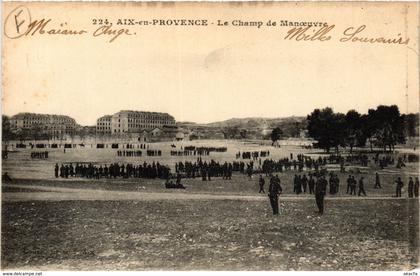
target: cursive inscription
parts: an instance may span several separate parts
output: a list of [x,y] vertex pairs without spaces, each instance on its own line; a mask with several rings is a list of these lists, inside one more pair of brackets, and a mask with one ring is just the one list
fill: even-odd
[[[32,21],[29,9],[24,6],[19,6],[9,13],[5,20],[4,27],[4,32],[5,36],[11,39],[16,39],[25,36],[31,37],[37,35],[52,35],[75,36],[80,36],[89,34],[88,30],[82,28],[78,29],[73,28],[69,28],[67,22],[61,23],[57,25],[53,25],[53,21],[49,18],[45,18]],[[134,35],[126,28],[113,28],[112,24],[105,26],[101,26],[92,32],[92,37],[109,37],[108,42],[113,42],[119,37],[125,35]]]
[[[400,33],[393,37],[389,37],[377,36],[379,37],[364,35],[365,28],[366,30],[366,25],[362,25],[356,28],[354,27],[349,27],[344,30],[341,37],[339,38],[339,42],[363,43],[378,44],[394,44],[407,45],[409,42],[409,38],[403,38]],[[336,25],[332,25],[330,26],[325,26],[318,28],[312,26],[302,27],[295,27],[289,30],[284,38],[285,40],[306,41],[322,41],[320,42],[328,41],[332,39],[331,34]]]
[[362,36],[362,32],[366,29],[366,25],[363,25],[357,28],[351,27],[347,28],[343,33],[343,37],[341,39],[340,37],[340,42],[352,42],[373,43],[398,44],[400,44],[407,45],[409,42],[409,38],[402,38],[400,33],[396,36],[398,37],[388,38],[382,37],[372,37]]

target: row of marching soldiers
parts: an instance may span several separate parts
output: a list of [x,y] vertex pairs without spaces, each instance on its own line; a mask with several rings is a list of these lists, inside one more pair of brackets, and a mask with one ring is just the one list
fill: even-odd
[[168,166],[160,165],[159,162],[150,164],[145,162],[141,165],[123,164],[114,163],[109,165],[93,165],[92,163],[86,164],[76,164],[74,167],[73,164],[63,164],[60,166],[56,163],[54,170],[55,177],[67,178],[72,177],[92,178],[96,179],[103,178],[115,178],[119,177],[128,178],[148,178],[152,179],[157,178],[165,179],[169,177],[170,173],[170,169]]
[[[326,174],[322,172],[314,173],[309,173],[309,178],[307,178],[305,174],[303,176],[299,175],[295,175],[293,180],[294,188],[293,192],[297,194],[306,193],[308,187],[310,195],[314,193],[316,184],[314,178]],[[353,175],[349,175],[347,182],[347,195],[350,191],[350,195],[356,195],[356,187],[358,183],[358,196],[362,195],[367,196],[364,187],[364,177],[360,177],[357,183]],[[330,172],[328,181],[329,185],[329,194],[333,195],[338,193],[339,191],[340,180],[336,174]],[[381,188],[378,175],[376,174],[377,178],[375,188]]]
[[49,153],[48,151],[45,151],[41,152],[31,152],[31,158],[34,159],[48,159],[48,155]]
[[222,164],[213,160],[209,161],[209,163],[206,161],[203,162],[201,158],[198,158],[197,162],[179,162],[175,164],[175,173],[184,173],[186,178],[190,178],[201,177],[203,181],[209,180],[210,181],[212,177],[221,177],[224,179],[231,179],[233,171],[240,171],[241,167],[243,170],[244,163],[242,167],[238,162],[231,163],[225,162]]
[[349,157],[345,158],[341,156],[330,155],[329,157],[322,157],[314,158],[300,154],[298,154],[295,159],[292,153],[288,159],[288,157],[280,159],[277,161],[269,159],[265,159],[261,166],[261,171],[267,175],[271,173],[278,172],[288,171],[290,170],[302,172],[306,167],[306,170],[312,170],[319,171],[320,167],[324,166],[327,164],[341,164],[341,171],[344,172],[344,161],[348,162],[357,163],[363,162],[362,163],[367,165],[367,161],[364,155],[360,156]]
[[270,155],[270,151],[259,151],[247,152],[243,152],[241,153],[240,151],[236,153],[236,159],[242,158],[243,159],[250,159],[252,158],[254,160],[258,159],[260,157],[267,157]]

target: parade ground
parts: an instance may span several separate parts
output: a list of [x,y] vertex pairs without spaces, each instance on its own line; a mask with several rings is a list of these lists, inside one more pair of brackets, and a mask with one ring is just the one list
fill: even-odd
[[[113,151],[95,155],[94,150],[88,149],[75,152],[58,150],[46,160],[30,160],[28,150],[11,153],[7,160],[3,160],[3,172],[9,172],[12,179],[2,184],[2,269],[7,270],[253,270],[410,270],[418,266],[419,214],[419,198],[408,198],[405,190],[400,198],[395,198],[395,180],[399,175],[406,185],[408,176],[418,176],[418,163],[408,163],[402,170],[391,166],[382,170],[372,166],[361,168],[353,175],[365,177],[366,197],[346,194],[346,180],[349,172],[340,172],[339,167],[330,166],[340,179],[340,188],[337,194],[326,196],[324,214],[319,216],[314,197],[307,192],[296,195],[293,191],[293,171],[278,173],[284,190],[279,199],[280,215],[273,217],[266,191],[258,194],[258,173],[251,177],[235,171],[230,181],[217,176],[210,181],[203,181],[199,178],[181,180],[186,189],[166,189],[162,179],[114,179],[54,178],[54,166],[55,162],[90,162],[105,163],[114,161]],[[315,155],[319,151],[292,146],[279,148],[262,146],[269,149],[273,159],[304,152]],[[205,158],[220,161],[233,160],[232,154],[239,150],[249,150],[249,145],[237,144],[235,148],[229,145],[227,153],[216,153]],[[187,160],[182,157],[171,158],[166,155],[159,158],[119,158],[118,162],[158,162],[167,163]],[[380,174],[382,189],[374,189],[375,171]],[[168,145],[158,145],[167,150]]]

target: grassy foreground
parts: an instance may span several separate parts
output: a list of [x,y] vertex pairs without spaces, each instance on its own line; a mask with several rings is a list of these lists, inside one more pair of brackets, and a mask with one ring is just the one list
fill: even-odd
[[320,218],[314,212],[316,208],[314,199],[285,201],[281,206],[280,217],[273,217],[270,213],[268,201],[219,200],[215,202],[208,200],[181,201],[177,200],[155,201],[50,201],[2,202],[2,269],[78,270],[407,270],[413,268],[418,259],[418,200],[340,200],[326,201],[326,213]]

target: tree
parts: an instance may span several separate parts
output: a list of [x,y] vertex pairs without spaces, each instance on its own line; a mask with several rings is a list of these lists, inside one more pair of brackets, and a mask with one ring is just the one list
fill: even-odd
[[283,131],[278,127],[277,127],[273,129],[271,134],[270,136],[272,141],[272,145],[274,145],[275,142],[281,139],[282,135],[283,135]]
[[248,131],[245,129],[240,130],[239,132],[241,139],[245,139],[247,137]]
[[418,128],[419,122],[419,115],[418,113],[416,114],[411,113],[411,114],[402,115],[404,122],[405,135],[409,137],[414,137],[418,136],[416,129]]
[[345,116],[345,140],[345,144],[349,146],[350,148],[350,153],[352,153],[353,147],[356,146],[364,146],[366,143],[366,138],[362,130],[362,118],[361,114],[354,110],[349,110]]
[[338,154],[338,146],[345,146],[345,126],[346,122],[345,119],[345,115],[340,113],[334,113],[331,108],[328,107],[321,110],[316,108],[311,114],[307,116],[308,125],[307,127],[309,136],[318,141],[317,146],[324,149],[329,153],[330,149],[334,147]]
[[13,138],[13,134],[11,130],[10,122],[10,118],[8,116],[4,115],[2,115],[2,140],[4,141],[8,141],[12,139]]
[[[364,137],[365,141],[368,140],[370,145],[370,150],[373,151],[373,139],[375,131],[375,125],[371,118],[369,114],[365,114],[360,117],[361,122],[361,127],[362,137]],[[369,112],[371,111],[370,109]]]
[[405,143],[404,122],[404,117],[400,115],[398,106],[394,105],[389,106],[379,105],[376,110],[370,109],[368,112],[368,116],[369,123],[373,129],[372,135],[376,140],[377,145],[381,147],[386,151],[387,146],[389,151],[393,151],[397,143]]
[[239,128],[235,126],[236,127],[226,127],[222,129],[222,132],[226,140],[227,139],[236,139],[239,134]]

